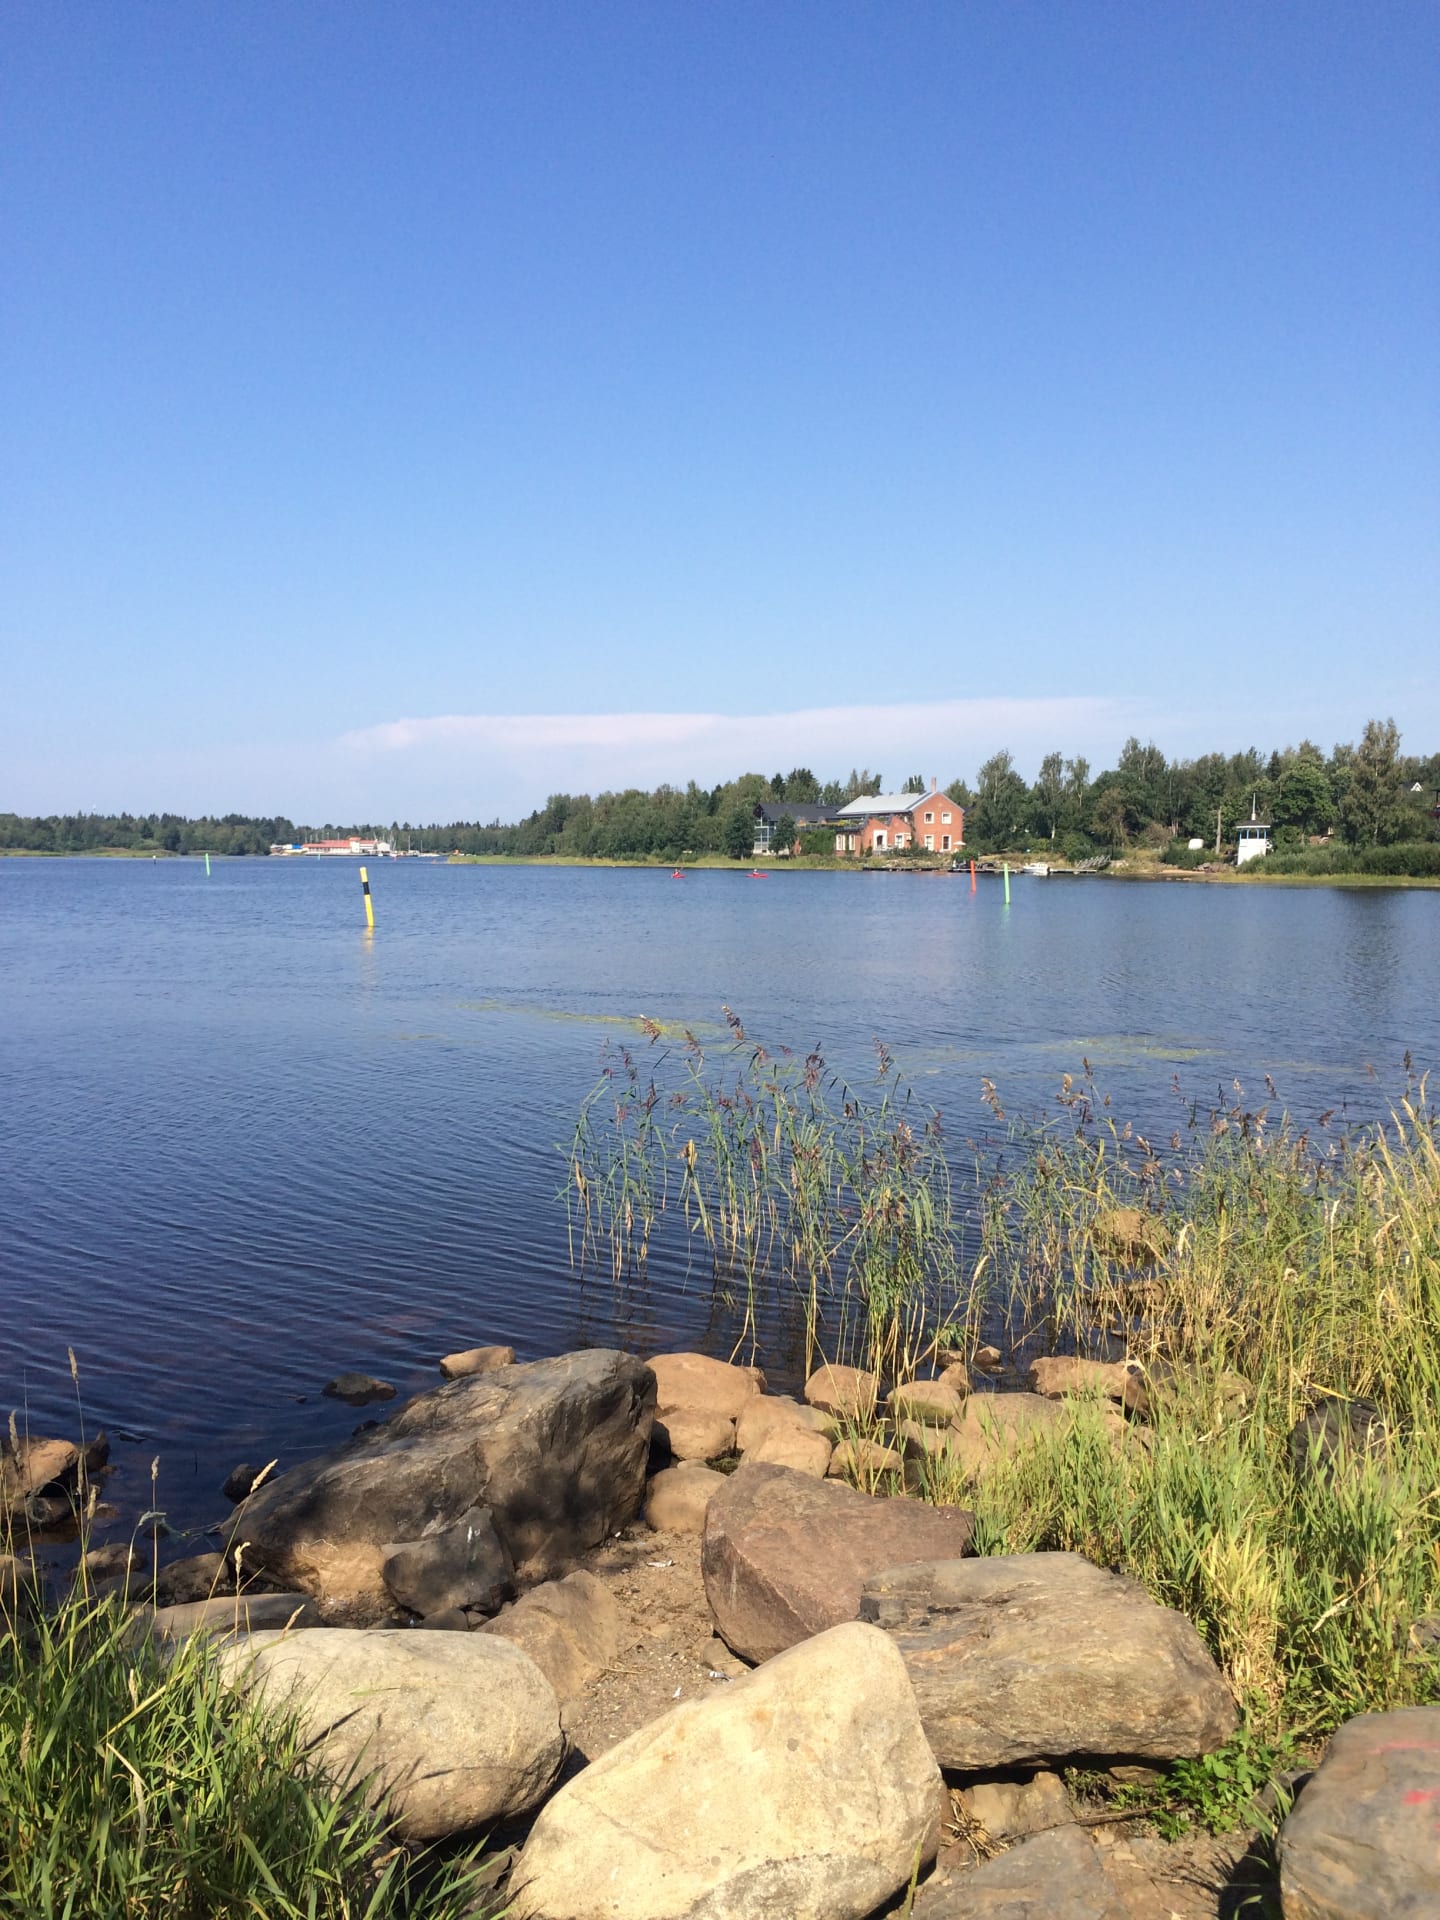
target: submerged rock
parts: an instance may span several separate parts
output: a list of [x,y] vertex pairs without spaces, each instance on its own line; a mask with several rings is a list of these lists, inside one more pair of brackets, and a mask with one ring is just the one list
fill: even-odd
[[1122,1206],[1102,1210],[1092,1223],[1091,1232],[1096,1247],[1103,1255],[1120,1262],[1138,1265],[1152,1264],[1162,1258],[1169,1248],[1170,1234],[1165,1222],[1157,1216],[1134,1207]]
[[515,1363],[515,1348],[507,1345],[488,1345],[453,1353],[442,1358],[439,1363],[439,1371],[448,1380],[480,1373],[490,1372]]
[[397,1395],[394,1385],[362,1373],[346,1372],[331,1379],[322,1389],[323,1396],[356,1406],[392,1399]]
[[234,1539],[246,1546],[245,1566],[322,1599],[332,1613],[374,1620],[393,1608],[382,1575],[386,1546],[455,1524],[473,1507],[488,1506],[497,1533],[510,1553],[521,1584],[555,1576],[638,1514],[643,1493],[653,1407],[653,1381],[643,1364],[623,1353],[593,1350],[460,1379],[415,1397],[383,1426],[266,1482],[240,1507],[231,1523]]
[[614,1747],[567,1784],[540,1813],[511,1880],[515,1920],[863,1920],[906,1884],[919,1863],[935,1856],[942,1802],[938,1772],[923,1736],[904,1668],[883,1636],[852,1622],[823,1633],[704,1699],[684,1703]]

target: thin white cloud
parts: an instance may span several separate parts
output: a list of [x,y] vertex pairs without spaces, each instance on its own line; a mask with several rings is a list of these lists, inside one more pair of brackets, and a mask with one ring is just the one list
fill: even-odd
[[943,778],[1003,744],[1020,756],[1057,747],[1076,752],[1128,725],[1139,714],[1132,704],[1094,695],[843,705],[744,715],[695,712],[480,714],[398,719],[347,733],[338,742],[341,751],[364,762],[419,755],[427,760],[472,755],[547,763],[559,777],[571,755],[589,764],[613,759],[615,777],[636,778],[661,766],[676,780],[805,761],[824,775],[856,760],[873,766],[883,756],[905,758],[907,774],[938,755]]
[[897,784],[910,774],[971,778],[982,759],[1004,746],[1029,778],[1049,749],[1088,756],[1095,766],[1111,764],[1126,734],[1153,735],[1174,753],[1175,734],[1147,703],[1098,695],[835,705],[746,715],[693,712],[466,714],[402,718],[308,742],[208,746],[155,742],[88,757],[82,778],[58,778],[52,755],[7,757],[7,804],[36,813],[77,808],[278,813],[313,824],[367,820],[516,820],[559,790],[575,793],[694,780],[707,787],[745,771],[772,772],[806,764],[823,780],[865,765]]

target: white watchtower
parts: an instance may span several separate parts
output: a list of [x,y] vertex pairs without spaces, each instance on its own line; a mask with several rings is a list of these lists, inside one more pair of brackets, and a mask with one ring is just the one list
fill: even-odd
[[1236,864],[1238,868],[1253,860],[1267,855],[1272,849],[1271,827],[1269,823],[1260,823],[1256,817],[1256,805],[1252,799],[1252,821],[1240,825],[1237,831],[1237,843]]

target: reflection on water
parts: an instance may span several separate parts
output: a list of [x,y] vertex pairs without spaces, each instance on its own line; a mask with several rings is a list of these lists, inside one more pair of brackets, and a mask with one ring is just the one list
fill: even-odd
[[1440,1056],[1433,964],[1440,895],[1016,880],[1008,913],[997,882],[795,873],[755,888],[726,873],[694,874],[682,889],[657,872],[372,865],[378,929],[367,936],[351,862],[182,862],[0,861],[0,1135],[0,1397],[44,1427],[74,1424],[66,1345],[81,1363],[88,1417],[140,1437],[121,1449],[120,1499],[144,1500],[155,1451],[170,1509],[190,1519],[214,1515],[218,1482],[237,1460],[314,1450],[354,1424],[318,1387],[342,1367],[377,1372],[406,1392],[433,1382],[439,1353],[498,1340],[531,1357],[589,1340],[643,1348],[726,1337],[724,1309],[686,1281],[683,1246],[661,1250],[644,1291],[577,1283],[568,1267],[560,1151],[607,1042],[647,1050],[641,1016],[661,1023],[660,1046],[722,1039],[726,1004],[766,1043],[819,1048],[842,1074],[870,1074],[875,1036],[891,1045],[923,1099],[944,1110],[962,1183],[984,1125],[980,1076],[994,1080],[1010,1113],[1038,1108],[1086,1057],[1122,1115],[1166,1132],[1179,1115],[1172,1080],[1204,1107],[1236,1077],[1259,1099],[1266,1071],[1299,1115],[1380,1111],[1408,1047],[1422,1067]]

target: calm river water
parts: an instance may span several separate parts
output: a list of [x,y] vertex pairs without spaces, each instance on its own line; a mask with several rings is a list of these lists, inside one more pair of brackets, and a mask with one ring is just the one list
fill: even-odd
[[966,1138],[993,1124],[978,1095],[986,1075],[1012,1111],[1036,1111],[1086,1056],[1120,1111],[1167,1135],[1178,1113],[1171,1079],[1207,1107],[1236,1077],[1257,1102],[1268,1072],[1297,1117],[1337,1106],[1371,1117],[1400,1085],[1406,1049],[1421,1069],[1440,1063],[1440,894],[1017,879],[1008,911],[997,881],[928,876],[698,874],[372,863],[378,932],[365,936],[356,862],[172,861],[0,860],[0,1400],[42,1431],[75,1426],[67,1346],[77,1354],[87,1420],[122,1436],[112,1497],[131,1517],[147,1499],[150,1458],[160,1455],[160,1504],[190,1525],[223,1510],[217,1485],[236,1460],[294,1459],[344,1436],[360,1416],[318,1396],[338,1370],[373,1370],[407,1392],[433,1383],[439,1354],[481,1342],[511,1341],[525,1358],[612,1339],[651,1348],[706,1338],[709,1299],[686,1285],[678,1256],[656,1260],[642,1320],[620,1319],[607,1285],[579,1286],[568,1266],[562,1144],[610,1042],[638,1043],[640,1014],[721,1040],[725,1003],[768,1045],[819,1046],[834,1064],[863,1073],[873,1036],[888,1042],[922,1097],[943,1109],[963,1177]]

